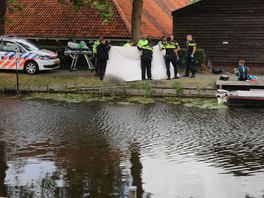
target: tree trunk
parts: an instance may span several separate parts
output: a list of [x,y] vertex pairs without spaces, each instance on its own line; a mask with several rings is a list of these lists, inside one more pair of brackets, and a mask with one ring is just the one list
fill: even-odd
[[140,38],[141,34],[141,22],[143,7],[143,0],[133,0],[132,18],[131,25],[132,23],[132,39],[133,41],[137,41]]
[[0,35],[6,34],[5,33],[5,22],[6,6],[6,1],[8,0],[1,0],[0,3]]

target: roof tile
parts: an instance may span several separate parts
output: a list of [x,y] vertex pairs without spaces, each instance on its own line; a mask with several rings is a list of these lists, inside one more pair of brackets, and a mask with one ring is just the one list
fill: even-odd
[[[106,25],[102,23],[99,14],[95,9],[88,7],[82,8],[79,10],[74,10],[70,4],[65,3],[63,4],[58,2],[58,0],[17,0],[24,7],[23,11],[12,13],[7,8],[7,16],[11,22],[7,22],[5,29],[5,34],[29,37],[64,37],[68,38],[77,37],[95,37],[104,36],[114,38],[126,38],[130,37],[131,29],[132,0],[113,0],[113,15],[110,23]],[[144,5],[142,21],[142,32],[154,37],[158,37],[165,33],[167,34],[172,32],[172,22],[171,11],[189,4],[189,0],[144,0]]]

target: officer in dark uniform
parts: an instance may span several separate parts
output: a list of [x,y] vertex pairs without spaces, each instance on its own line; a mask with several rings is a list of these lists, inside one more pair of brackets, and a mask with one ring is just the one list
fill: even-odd
[[153,51],[153,48],[149,40],[149,39],[144,38],[139,41],[137,46],[140,51],[142,51],[141,60],[142,80],[146,80],[146,71],[147,73],[148,80],[152,79],[151,67]]
[[97,47],[96,49],[97,53],[98,72],[100,77],[100,80],[103,80],[104,78],[107,65],[107,61],[109,58],[109,52],[111,48],[111,46],[109,42],[103,38],[101,40],[100,38],[100,43]]
[[163,47],[166,51],[165,57],[165,61],[167,72],[167,80],[171,80],[170,68],[170,64],[171,62],[174,68],[175,79],[179,78],[178,75],[178,65],[177,67],[178,59],[179,59],[178,52],[180,49],[180,47],[178,43],[173,41],[174,38],[172,34],[171,36],[168,37],[166,42]]
[[95,41],[92,47],[92,49],[94,56],[94,61],[93,59],[95,68],[95,74],[96,76],[99,75],[99,70],[97,56],[97,48],[99,44],[100,46],[100,40],[102,40],[105,38],[101,37],[99,39]]
[[197,49],[197,45],[195,41],[193,39],[192,35],[190,34],[188,35],[187,36],[187,40],[186,44],[187,46],[186,63],[186,72],[184,76],[185,77],[189,77],[190,73],[191,70],[192,76],[191,74],[191,78],[195,78],[195,54]]

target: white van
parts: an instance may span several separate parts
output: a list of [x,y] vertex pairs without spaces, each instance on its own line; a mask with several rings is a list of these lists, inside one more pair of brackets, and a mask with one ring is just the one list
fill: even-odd
[[[60,60],[56,53],[43,49],[39,49],[36,45],[27,40],[20,38],[12,37],[8,37],[2,36],[0,39],[0,70],[23,70],[31,75],[35,74],[39,71],[52,70],[56,69],[60,67]],[[18,64],[16,64],[16,58],[18,59]],[[18,51],[18,55],[16,56],[16,51]]]

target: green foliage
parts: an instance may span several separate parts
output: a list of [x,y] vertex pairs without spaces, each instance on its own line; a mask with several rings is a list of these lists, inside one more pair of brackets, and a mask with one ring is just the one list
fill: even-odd
[[132,86],[133,88],[145,90],[146,93],[150,93],[152,88],[152,84],[149,82],[143,81],[139,81],[132,84]]
[[[205,64],[206,62],[207,57],[205,51],[202,49],[198,49],[196,53],[195,60],[195,62],[196,66],[201,67],[201,65]],[[180,68],[184,68],[185,67],[186,51],[187,53],[186,49],[181,49],[179,52],[179,58],[180,58],[179,62],[179,66]]]
[[[111,18],[113,14],[112,8],[112,4],[110,1],[106,0],[71,0],[71,2],[76,10],[80,9],[81,7],[90,6],[98,11],[99,13],[103,24],[108,24],[111,20]],[[67,0],[58,0],[61,2],[65,2]]]
[[153,98],[145,97],[130,97],[127,99],[129,103],[144,104],[144,105],[153,104],[155,103],[155,100]]
[[9,0],[9,4],[10,2],[9,7],[9,11],[12,13],[18,10],[23,10],[23,8],[21,4],[16,0]]
[[177,81],[175,81],[172,85],[172,87],[177,91],[177,95],[179,96],[182,96],[183,94],[184,88],[181,82]]

